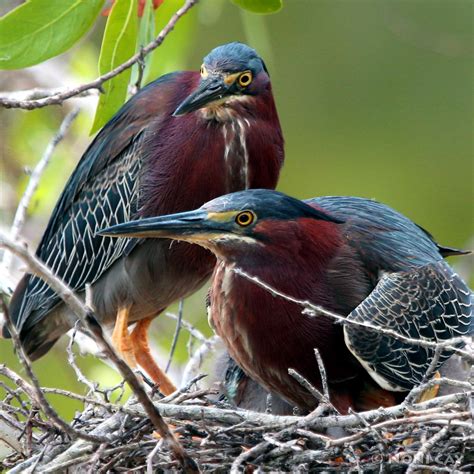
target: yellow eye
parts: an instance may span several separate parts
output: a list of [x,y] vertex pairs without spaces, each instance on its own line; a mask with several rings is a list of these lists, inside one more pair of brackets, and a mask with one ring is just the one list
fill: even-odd
[[200,73],[202,77],[206,77],[208,74],[207,70],[204,65],[205,64],[203,64],[200,69]]
[[253,223],[255,219],[255,215],[252,212],[248,211],[243,211],[238,214],[235,218],[235,222],[242,227],[244,227],[248,226]]
[[246,71],[241,74],[238,79],[238,84],[242,87],[246,87],[252,82],[253,76],[252,78],[252,74],[250,71]]

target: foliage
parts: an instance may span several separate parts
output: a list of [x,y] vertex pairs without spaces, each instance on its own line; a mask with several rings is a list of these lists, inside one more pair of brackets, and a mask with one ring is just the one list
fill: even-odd
[[[135,49],[137,30],[136,0],[116,0],[109,14],[103,38],[99,60],[99,71],[101,75],[105,74],[126,61],[135,53]],[[91,133],[96,132],[108,121],[126,100],[128,84],[131,76],[131,70],[127,69],[103,85],[103,92],[100,96]]]
[[0,19],[0,69],[15,69],[22,68],[36,64],[66,51],[72,46],[89,30],[103,5],[104,0],[29,0]]
[[[37,64],[67,51],[89,31],[104,5],[104,0],[30,0],[0,18],[0,69],[18,69]],[[103,75],[126,61],[143,46],[152,39],[155,11],[163,2],[154,0],[133,0],[112,0],[112,7],[105,12],[108,17],[103,37],[99,60],[99,73]],[[97,107],[95,118],[90,133],[95,133],[110,119],[126,100],[131,77],[135,80],[141,79],[142,75],[138,73],[135,66],[133,75],[129,68],[105,83]],[[273,13],[282,8],[282,0],[231,0],[244,9],[257,13]],[[143,59],[143,69],[149,61],[148,57]],[[168,0],[168,4],[175,6],[178,2]],[[137,13],[141,18],[138,28]]]
[[[472,225],[466,216],[472,215],[472,107],[466,98],[471,96],[472,43],[469,39],[472,28],[472,8],[462,0],[434,4],[428,0],[417,2],[348,2],[344,0],[288,1],[278,15],[261,16],[246,14],[239,24],[238,9],[228,0],[200,0],[198,7],[180,21],[170,38],[151,55],[145,74],[145,83],[171,70],[198,67],[203,54],[216,45],[237,39],[251,43],[265,58],[270,70],[280,116],[285,131],[287,160],[280,183],[280,190],[302,197],[324,194],[362,195],[386,202],[405,213],[430,230],[442,244],[473,248],[466,240],[472,235]],[[2,127],[0,174],[0,212],[6,229],[27,180],[25,171],[33,167],[71,105],[80,103],[82,111],[70,134],[58,148],[33,200],[24,234],[34,248],[54,204],[68,176],[90,141],[86,136],[96,97],[65,102],[63,107],[48,107],[26,113],[20,110],[0,111]],[[85,81],[95,76],[102,29],[97,15],[99,27],[59,61],[48,61],[45,68],[33,71],[0,72],[0,85],[3,90],[37,87],[56,87],[63,83],[50,79],[66,70],[65,80]],[[59,344],[34,366],[42,385],[85,393],[66,359],[64,345]],[[119,382],[118,374],[91,356],[79,359],[78,364],[93,381],[109,386]],[[208,335],[203,306],[204,290],[185,302],[185,318]],[[155,347],[159,347],[159,356],[164,360],[174,328],[166,318],[160,317],[154,324]],[[155,13],[152,7],[139,21],[139,32],[147,14],[157,33],[177,7],[177,0],[166,0]],[[172,368],[172,377],[178,381],[180,367],[188,357],[186,345],[193,347],[193,340],[184,338],[182,333]],[[56,394],[52,402],[61,415],[71,421],[80,403]],[[18,371],[22,370],[11,348],[11,341],[0,340],[0,362]],[[294,437],[264,455],[271,456],[279,450],[294,450],[299,441]],[[473,271],[468,258],[457,260],[457,267],[465,275]],[[234,432],[216,429],[220,437],[233,436]],[[1,33],[4,16],[0,21],[0,52],[4,43]],[[146,40],[138,39],[141,45],[156,34],[148,31]],[[406,449],[418,449],[418,439]],[[129,80],[135,85],[138,69]],[[416,435],[425,436],[423,424]],[[241,426],[242,433],[254,427]],[[151,437],[147,449],[154,447]],[[96,460],[102,462],[107,453]]]
[[237,5],[246,10],[250,11],[254,13],[266,14],[278,12],[282,7],[282,0],[232,0],[233,3]]

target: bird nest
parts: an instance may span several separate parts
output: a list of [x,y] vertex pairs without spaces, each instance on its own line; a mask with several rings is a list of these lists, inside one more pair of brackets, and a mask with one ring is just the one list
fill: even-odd
[[[90,306],[77,297],[21,244],[4,239],[3,245],[22,258],[33,272],[46,280],[77,315],[81,326],[92,337],[104,356],[117,368],[124,380],[119,386],[105,390],[85,377],[75,363],[72,348],[74,333],[68,348],[68,360],[78,378],[87,388],[86,395],[40,385],[20,343],[18,334],[10,319],[5,300],[2,306],[15,348],[28,380],[0,363],[0,386],[6,394],[0,404],[0,451],[7,446],[10,454],[1,456],[0,467],[12,473],[95,472],[157,472],[172,470],[195,472],[305,471],[413,472],[427,470],[431,472],[473,471],[474,461],[471,446],[474,439],[471,406],[472,382],[452,379],[454,372],[445,372],[441,378],[432,378],[443,345],[437,346],[433,360],[420,385],[414,388],[400,405],[341,416],[331,404],[324,368],[317,357],[323,384],[322,394],[297,373],[291,374],[319,400],[319,408],[307,415],[284,416],[273,414],[270,402],[265,413],[243,410],[219,400],[215,388],[202,388],[202,376],[198,376],[172,395],[164,397],[154,387],[150,387],[117,355],[95,318]],[[217,337],[205,338],[181,318],[175,316],[181,326],[202,343],[187,363],[190,373],[197,373],[205,351],[211,351]],[[52,393],[82,402],[82,408],[70,423],[59,417],[47,399]],[[465,347],[456,349],[459,363],[471,365],[474,358],[474,348],[466,338]],[[436,387],[457,391],[421,402],[419,397]],[[134,394],[125,402],[121,400],[125,382]]]
[[[412,472],[425,469],[435,472],[472,471],[473,457],[468,445],[474,439],[468,392],[451,394],[420,403],[412,403],[408,400],[398,406],[342,416],[334,413],[331,406],[323,404],[314,412],[305,416],[279,416],[236,409],[228,404],[215,401],[215,389],[200,389],[198,376],[181,390],[163,399],[159,392],[149,391],[149,397],[171,429],[186,458],[177,454],[169,440],[159,435],[141,403],[133,395],[126,403],[111,400],[116,394],[123,394],[123,384],[105,391],[91,386],[86,396],[62,390],[35,386],[5,366],[0,366],[0,382],[7,394],[1,403],[0,424],[4,433],[10,432],[11,454],[2,460],[0,467],[13,473],[26,472],[145,472],[150,473],[178,469],[225,472],[253,472],[254,468],[263,471],[357,471]],[[84,405],[69,425],[61,426],[45,407],[38,390],[44,395],[55,394],[78,400]],[[442,384],[444,379],[439,379],[435,384]]]

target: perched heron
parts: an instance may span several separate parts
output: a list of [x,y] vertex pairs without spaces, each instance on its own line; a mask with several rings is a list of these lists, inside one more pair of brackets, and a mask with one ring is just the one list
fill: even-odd
[[[140,364],[166,395],[174,390],[174,386],[150,356],[147,331],[152,319],[171,303],[196,291],[209,277],[215,264],[215,257],[205,249],[184,243],[171,246],[169,241],[104,238],[96,233],[100,229],[133,219],[193,209],[220,195],[248,188],[275,188],[284,157],[283,139],[267,68],[255,50],[243,44],[235,42],[215,48],[205,57],[199,72],[189,71],[168,74],[149,84],[129,100],[98,134],[80,160],[57,203],[36,253],[55,273],[79,293],[84,294],[86,285],[91,285],[92,302],[99,321],[105,326],[114,327],[112,338],[115,347],[132,366]],[[20,281],[10,302],[10,315],[19,333],[24,348],[33,360],[45,354],[58,339],[74,325],[76,318],[50,287],[37,277],[27,274]],[[131,334],[127,327],[133,323],[137,323]],[[4,336],[10,336],[4,328]]]
[[[209,317],[211,325],[223,340],[230,354],[251,378],[303,410],[312,410],[317,404],[316,398],[287,372],[291,367],[321,391],[322,385],[314,350],[318,349],[325,366],[331,399],[333,405],[345,414],[351,406],[357,409],[371,408],[394,403],[398,394],[406,392],[422,381],[434,357],[435,348],[416,341],[442,342],[469,333],[473,307],[470,289],[444,260],[445,256],[467,253],[438,245],[427,232],[388,206],[371,200],[353,197],[323,197],[302,201],[271,190],[248,190],[219,197],[193,211],[139,220],[105,229],[101,235],[170,238],[197,244],[211,250],[218,258],[211,285]],[[287,296],[312,303],[342,316],[354,323],[336,324],[333,318],[321,313],[309,314],[298,303],[271,293],[262,283]],[[443,347],[433,370],[437,368],[453,354],[453,348]],[[402,340],[386,333],[390,330],[415,341]],[[354,324],[367,323],[381,327],[381,331]]]

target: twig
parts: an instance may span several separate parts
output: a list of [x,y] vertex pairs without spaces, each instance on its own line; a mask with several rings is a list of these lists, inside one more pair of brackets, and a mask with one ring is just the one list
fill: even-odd
[[199,370],[202,364],[203,360],[210,351],[212,351],[220,339],[219,336],[214,335],[205,341],[195,352],[186,365],[183,371],[182,384],[186,384]]
[[[398,419],[392,419],[371,425],[371,431],[389,427],[397,427],[404,424],[418,423],[435,422],[442,420],[446,420],[450,422],[455,419],[468,419],[471,414],[467,411],[465,412],[443,413],[436,413],[428,415],[416,416]],[[330,446],[340,446],[357,440],[363,438],[365,432],[358,432],[356,434],[328,442]],[[358,413],[356,417],[360,420],[366,420],[362,413]]]
[[[198,469],[194,461],[188,456],[163,419],[146,392],[141,382],[125,361],[118,356],[113,348],[105,338],[101,329],[92,312],[66,284],[52,273],[46,265],[28,251],[25,244],[14,242],[8,237],[0,232],[0,247],[4,247],[19,257],[27,264],[30,272],[43,279],[70,308],[94,337],[101,348],[115,365],[134,393],[138,400],[142,405],[155,428],[172,450],[184,470],[195,473]],[[93,436],[89,439],[98,442],[104,441]],[[65,431],[71,428],[66,424]]]
[[165,373],[167,373],[170,367],[173,358],[180,332],[181,328],[183,313],[184,302],[183,299],[180,299],[178,309],[178,317],[175,332],[173,338],[169,356],[165,369]]
[[338,413],[337,409],[333,406],[328,398],[316,388],[304,377],[295,370],[290,368],[288,372],[298,383],[310,392],[319,403],[325,404],[331,407]]
[[[473,390],[472,384],[463,381],[455,380],[444,377],[442,378],[429,380],[423,384],[418,386],[414,387],[409,394],[401,404],[409,409],[417,399],[417,397],[423,394],[427,390],[433,387],[437,386],[448,385],[459,388],[465,390],[469,392]],[[407,401],[408,396],[410,396],[410,400]]]
[[76,430],[63,420],[59,416],[49,403],[43,393],[37,378],[32,369],[30,360],[24,351],[20,341],[16,327],[12,324],[6,304],[2,296],[2,308],[5,320],[10,333],[19,359],[28,376],[32,383],[32,388],[34,395],[33,399],[36,401],[50,421],[57,427],[62,430],[74,439],[79,438],[96,443],[108,442],[109,440]]
[[107,447],[107,444],[103,443],[99,447],[95,453],[92,457],[89,464],[90,464],[87,474],[94,474],[96,471],[96,466],[102,455]]
[[75,373],[78,381],[86,385],[89,389],[91,393],[95,393],[96,389],[96,385],[89,381],[76,364],[75,357],[73,350],[73,345],[75,341],[75,338],[78,328],[79,321],[77,321],[74,327],[67,347],[68,361]]
[[156,445],[147,457],[147,474],[152,474],[154,473],[153,464],[153,459],[158,452],[160,450],[163,443],[163,440],[161,440],[156,443]]
[[[50,89],[40,88],[29,89],[9,92],[4,92],[0,93],[0,102],[6,100],[27,101],[31,100],[42,99],[62,92],[61,88]],[[98,96],[98,90],[91,89],[83,92],[74,96],[74,98],[81,98],[93,96]]]
[[449,426],[446,426],[433,436],[424,443],[415,455],[406,472],[406,474],[410,474],[414,473],[417,468],[415,466],[423,463],[424,458],[426,455],[435,445],[437,443],[446,436],[449,430]]
[[330,400],[329,388],[328,385],[326,372],[324,364],[321,356],[317,348],[314,349],[315,356],[317,361],[320,374],[321,382],[323,390],[324,397],[328,400]]
[[191,389],[192,385],[196,384],[199,381],[207,376],[206,374],[199,374],[193,378],[182,387],[177,390],[173,393],[166,397],[165,397],[159,401],[162,403],[169,403],[173,401],[177,398],[182,394],[187,392]]
[[474,355],[455,346],[458,344],[465,344],[469,343],[469,337],[459,337],[453,338],[440,342],[428,340],[424,338],[416,339],[410,338],[390,329],[384,327],[361,321],[349,320],[344,316],[328,310],[321,306],[314,304],[307,300],[298,299],[279,291],[261,280],[257,277],[251,275],[237,267],[233,267],[232,271],[252,282],[264,289],[274,296],[277,296],[294,303],[304,308],[303,314],[307,315],[310,317],[315,317],[319,314],[329,317],[343,324],[349,324],[378,332],[402,341],[406,343],[423,347],[442,348],[458,353],[468,360],[474,362]]
[[65,100],[78,95],[90,89],[100,89],[105,82],[111,79],[132,66],[159,46],[160,46],[169,33],[173,30],[178,20],[184,15],[196,4],[198,0],[186,0],[186,2],[171,18],[168,23],[154,40],[144,47],[137,53],[128,60],[107,73],[88,83],[69,88],[65,88],[54,94],[40,99],[26,100],[17,100],[0,97],[0,106],[7,108],[20,108],[30,110],[50,105],[63,103]]
[[435,350],[433,357],[422,379],[418,385],[413,387],[406,397],[403,403],[407,406],[410,406],[416,398],[418,396],[423,393],[423,391],[427,389],[427,383],[430,378],[434,373],[435,371],[441,355],[441,349],[439,346],[435,348]]
[[[75,108],[64,118],[58,130],[49,143],[45,151],[33,170],[30,176],[28,184],[18,205],[10,232],[10,236],[12,240],[16,240],[19,236],[25,221],[27,211],[32,198],[38,187],[41,177],[50,161],[54,151],[57,146],[64,138],[72,123],[79,113],[79,108]],[[11,264],[12,253],[5,253],[2,265],[7,273]]]
[[[181,327],[189,332],[189,334],[198,340],[202,343],[205,343],[207,340],[206,336],[200,331],[192,325],[187,321],[183,319],[182,319],[181,323]],[[164,312],[163,315],[175,321],[177,321],[179,317],[178,316],[174,314],[169,312]]]
[[233,462],[231,467],[230,474],[240,474],[242,464],[250,458],[255,457],[264,453],[271,445],[270,441],[265,440],[245,452],[244,450]]

